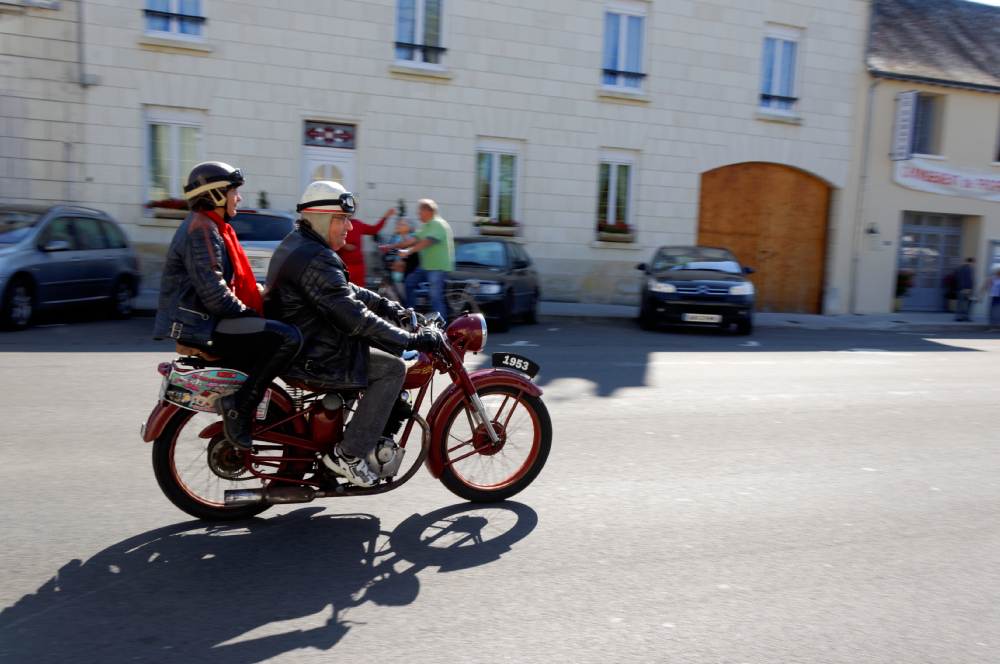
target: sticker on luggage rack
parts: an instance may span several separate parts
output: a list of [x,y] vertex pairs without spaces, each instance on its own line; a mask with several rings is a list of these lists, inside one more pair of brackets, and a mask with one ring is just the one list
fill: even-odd
[[[161,400],[192,411],[216,413],[215,403],[218,398],[236,392],[246,379],[246,375],[241,372],[223,369],[207,369],[191,371],[182,371],[172,366],[170,374],[164,377],[161,389]],[[256,419],[265,419],[272,391],[269,389],[257,408]]]

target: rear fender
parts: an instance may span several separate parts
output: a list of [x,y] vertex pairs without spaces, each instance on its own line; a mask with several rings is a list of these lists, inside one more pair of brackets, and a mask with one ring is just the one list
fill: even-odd
[[[154,408],[141,430],[142,437],[145,442],[151,442],[160,436],[169,421],[181,407],[171,403],[161,401]],[[291,414],[295,409],[291,397],[282,389],[273,383],[270,387],[272,391],[271,402],[276,404],[281,411],[287,415]],[[210,438],[222,432],[222,422],[215,422],[199,434],[201,438]],[[305,425],[300,417],[291,422],[297,433],[301,434],[305,433]]]
[[[432,444],[425,461],[426,466],[433,477],[440,478],[444,468],[444,460],[439,443],[444,433],[447,415],[464,399],[465,395],[459,384],[455,383],[448,388],[436,399],[427,416],[427,421],[432,431]],[[477,391],[487,387],[500,385],[513,387],[539,398],[544,392],[524,375],[508,370],[494,368],[475,371],[470,374],[470,379]]]

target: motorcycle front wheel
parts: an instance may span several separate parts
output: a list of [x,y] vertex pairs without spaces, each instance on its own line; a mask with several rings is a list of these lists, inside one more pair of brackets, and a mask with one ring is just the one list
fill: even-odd
[[445,467],[440,479],[447,488],[462,499],[482,503],[497,502],[510,498],[529,486],[542,470],[551,449],[552,427],[547,409],[541,399],[510,386],[491,386],[478,391],[493,427],[500,439],[499,444],[493,445],[484,426],[477,424],[468,404],[463,399],[445,418],[444,432],[438,442]]
[[[162,491],[174,505],[191,516],[208,521],[232,521],[253,518],[267,509],[269,505],[255,505],[236,507],[226,507],[224,500],[226,490],[253,489],[261,487],[261,480],[255,477],[247,470],[243,459],[245,455],[223,439],[220,434],[206,440],[198,435],[209,426],[219,421],[219,415],[180,409],[170,420],[159,437],[153,442],[153,464],[155,476]],[[278,470],[282,476],[302,478],[304,469],[287,467],[284,463]],[[267,421],[274,421],[286,415],[272,402],[269,407]],[[297,454],[297,450],[282,449],[272,452],[277,457]]]

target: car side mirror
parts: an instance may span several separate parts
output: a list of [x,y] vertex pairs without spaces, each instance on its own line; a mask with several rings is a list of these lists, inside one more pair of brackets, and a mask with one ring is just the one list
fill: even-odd
[[514,269],[518,270],[522,269],[526,269],[528,266],[528,261],[524,260],[518,260],[514,262]]
[[65,241],[57,240],[53,240],[44,245],[43,251],[48,252],[68,251],[72,248],[69,243]]
[[636,265],[636,269],[645,272],[648,266],[644,263],[639,263],[641,264]]
[[746,274],[752,274],[756,272],[755,268],[748,266],[744,266],[742,271]]

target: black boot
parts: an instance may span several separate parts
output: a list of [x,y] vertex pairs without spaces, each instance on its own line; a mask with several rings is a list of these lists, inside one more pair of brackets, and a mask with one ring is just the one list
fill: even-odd
[[226,436],[234,445],[247,450],[251,448],[251,437],[257,409],[271,383],[296,355],[301,347],[302,339],[297,328],[280,322],[269,320],[265,324],[264,331],[272,334],[276,342],[262,348],[245,382],[234,394],[219,399],[217,403],[224,420],[224,428]]
[[241,449],[247,451],[252,448],[252,440],[251,435],[255,410],[248,413],[241,412],[236,406],[235,394],[231,394],[219,398],[216,402],[216,408],[223,419],[224,433],[229,442]]

